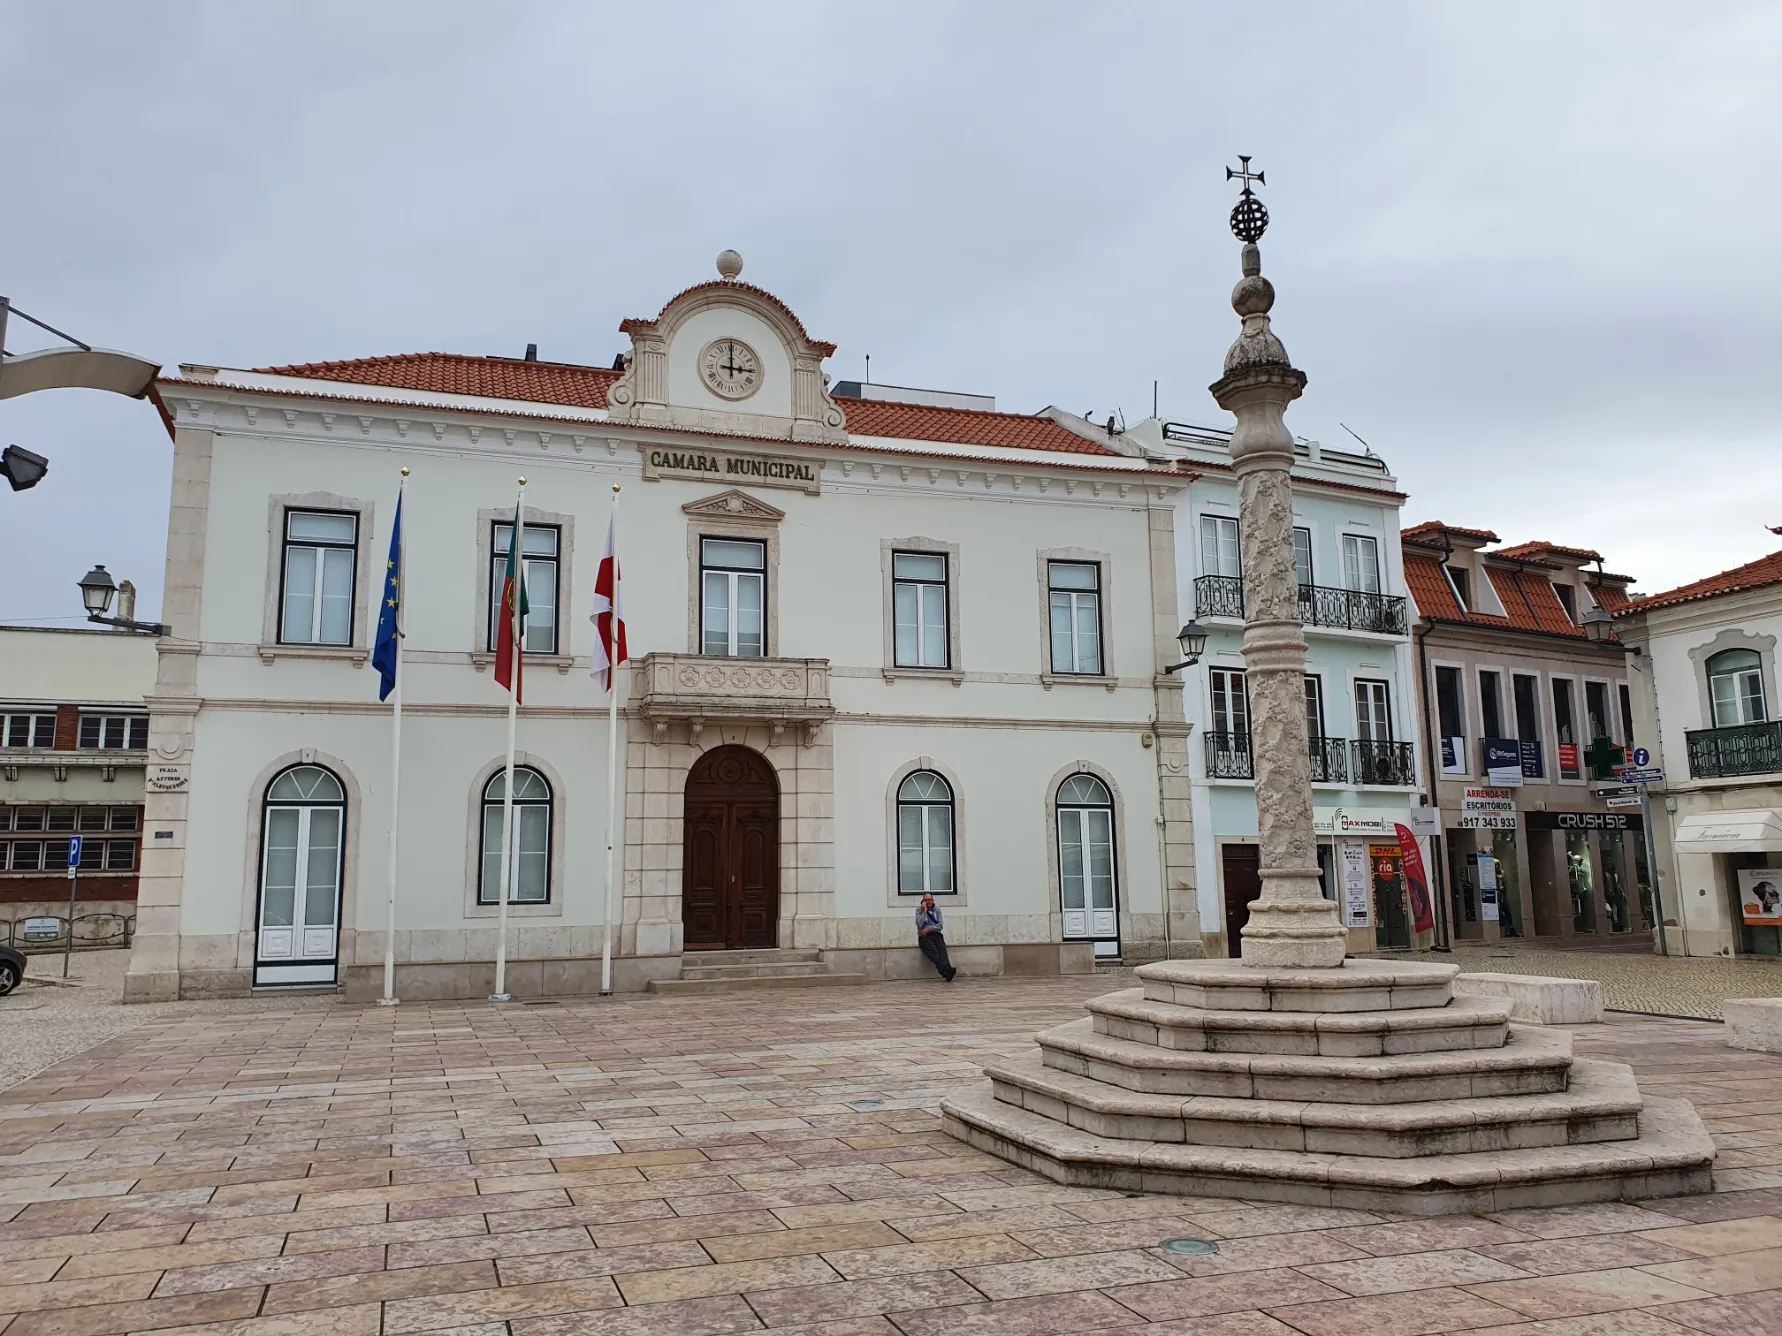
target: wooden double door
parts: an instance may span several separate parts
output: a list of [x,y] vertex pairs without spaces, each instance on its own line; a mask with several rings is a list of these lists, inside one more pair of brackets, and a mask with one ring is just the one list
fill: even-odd
[[684,948],[688,951],[777,947],[779,790],[773,769],[761,755],[742,746],[723,746],[703,754],[689,772],[684,799],[684,845],[682,906]]

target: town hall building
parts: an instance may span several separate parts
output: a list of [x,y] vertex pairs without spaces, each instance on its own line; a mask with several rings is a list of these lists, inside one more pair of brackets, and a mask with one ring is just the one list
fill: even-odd
[[371,663],[399,477],[409,469],[403,505],[404,711],[394,941],[399,996],[475,998],[492,991],[499,903],[508,694],[495,680],[497,606],[524,476],[525,676],[517,723],[507,982],[515,996],[593,992],[599,981],[606,853],[608,698],[590,674],[590,602],[615,489],[630,662],[617,673],[620,807],[614,987],[636,991],[724,951],[793,953],[834,973],[900,978],[923,970],[912,914],[923,892],[935,894],[961,971],[1043,974],[1092,970],[1095,961],[1200,954],[1188,747],[1174,638],[1178,625],[1177,505],[1194,469],[1060,410],[1010,414],[985,397],[831,381],[823,366],[833,352],[725,253],[719,275],[620,327],[628,342],[612,367],[432,352],[246,371],[186,364],[155,387],[175,448],[163,619],[149,733],[136,935],[125,993],[134,1001],[332,984],[361,999],[381,993],[392,818],[391,712]]

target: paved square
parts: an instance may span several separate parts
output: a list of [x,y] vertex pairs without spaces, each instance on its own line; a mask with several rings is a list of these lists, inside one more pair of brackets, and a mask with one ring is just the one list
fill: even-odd
[[[410,1004],[389,1010],[301,998],[140,1010],[145,1023],[0,1094],[0,1336],[86,1336],[149,1331],[197,1336],[586,1336],[774,1330],[789,1336],[961,1336],[1154,1329],[1161,1336],[1408,1336],[1464,1330],[1532,1336],[1737,1335],[1782,1331],[1782,1058],[1725,1049],[1720,1025],[1619,1016],[1577,1032],[1579,1054],[1632,1062],[1647,1093],[1692,1098],[1722,1148],[1715,1196],[1404,1222],[1370,1213],[1061,1188],[942,1136],[934,1108],[992,1056],[1021,1053],[1036,1030],[1080,1015],[1081,1001],[1121,984],[1109,975],[1057,980],[968,980],[677,998],[631,996],[540,1005]],[[1216,1253],[1177,1255],[1158,1246],[1177,1236],[1216,1241]]]

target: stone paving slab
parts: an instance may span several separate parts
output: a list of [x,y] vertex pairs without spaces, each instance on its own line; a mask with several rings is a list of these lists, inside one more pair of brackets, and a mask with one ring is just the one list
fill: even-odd
[[[137,1008],[134,1028],[0,1093],[0,1336],[632,1336],[771,1331],[781,1336],[1005,1336],[1093,1331],[1111,1336],[1411,1336],[1474,1329],[1520,1336],[1659,1336],[1782,1331],[1782,1056],[1726,1049],[1720,1025],[1623,1015],[1569,1031],[1581,1057],[1631,1064],[1648,1095],[1692,1100],[1720,1149],[1715,1195],[1412,1220],[1372,1212],[1060,1187],[941,1134],[939,1100],[980,1081],[983,1064],[1031,1053],[1033,1033],[1074,1018],[1110,981],[1090,978],[886,983],[727,998],[720,1016],[705,998],[625,997],[534,1007],[439,1002],[384,1009],[311,999]],[[1160,1245],[1181,1237],[1209,1241],[1218,1251],[1180,1254]]]

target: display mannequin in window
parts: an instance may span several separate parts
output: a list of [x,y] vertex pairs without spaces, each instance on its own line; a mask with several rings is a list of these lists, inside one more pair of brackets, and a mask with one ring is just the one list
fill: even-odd
[[915,915],[920,949],[933,965],[942,979],[951,983],[957,971],[950,963],[943,933],[943,918],[932,894],[924,894]]

